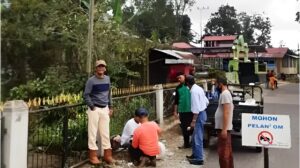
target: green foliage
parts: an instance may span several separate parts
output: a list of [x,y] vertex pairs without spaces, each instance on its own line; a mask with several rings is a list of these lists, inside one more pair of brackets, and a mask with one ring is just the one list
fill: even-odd
[[142,107],[146,108],[150,113],[151,114],[149,116],[150,120],[154,120],[156,115],[155,112],[155,104],[152,103],[153,97],[150,96],[156,96],[153,94],[149,94],[151,95],[139,96],[140,97],[127,98],[124,102],[124,99],[120,99],[113,102],[114,104],[114,112],[115,110],[114,116],[111,120],[111,135],[115,135],[121,133],[125,124],[128,120],[134,116],[134,113],[137,108]]
[[[85,75],[86,64],[89,1],[85,0],[55,1],[57,0],[44,1],[34,0],[22,1],[12,0],[10,9],[1,10],[2,18],[1,22],[2,26],[1,36],[2,54],[1,60],[3,69],[2,78],[2,88],[6,88],[1,93],[4,100],[11,98],[26,99],[43,96],[51,96],[64,91],[65,92],[71,91],[78,92],[82,90],[83,84],[87,79]],[[164,1],[151,2],[145,1],[140,5],[150,4],[146,7],[139,6],[136,12],[134,7],[128,8],[128,13],[124,12],[124,17],[128,18],[118,27],[111,16],[106,13],[112,9],[111,1],[95,1],[94,39],[94,43],[92,55],[92,65],[98,59],[105,59],[108,63],[108,73],[112,78],[113,83],[115,87],[127,87],[132,84],[144,84],[146,79],[146,62],[149,49],[160,45],[156,43],[147,41],[145,37],[151,37],[152,28],[157,28],[157,39],[166,39],[165,42],[175,38],[175,31],[174,12],[172,4],[168,4]],[[190,21],[185,17],[183,35],[188,36]],[[65,71],[59,71],[52,67],[58,67],[56,66],[65,67]],[[142,37],[134,35],[137,31],[141,31]],[[140,9],[147,9],[143,13]],[[157,9],[158,13],[152,16]],[[148,20],[145,23],[141,24],[144,20]],[[121,0],[119,4],[125,3]],[[165,6],[161,9],[160,10],[160,6]],[[133,15],[137,16],[132,18]]]
[[241,32],[241,27],[237,18],[237,16],[235,8],[231,6],[227,5],[224,6],[221,6],[218,10],[218,12],[211,14],[211,18],[210,19],[206,25],[205,31],[207,34],[216,35],[233,35]]
[[68,68],[64,66],[58,66],[54,67],[50,67],[45,73],[45,77],[43,79],[37,78],[38,79],[28,81],[26,84],[20,85],[11,89],[10,92],[10,99],[21,99],[26,100],[31,98],[42,97],[49,97],[58,95],[61,93],[77,93],[83,90],[86,78],[85,74],[74,73],[68,72]]
[[[124,25],[141,36],[144,37],[153,39],[155,41],[160,41],[164,40],[164,41],[168,42],[176,40],[191,40],[192,36],[190,32],[190,28],[191,24],[189,17],[176,10],[183,10],[185,4],[181,3],[178,9],[174,6],[175,2],[166,0],[154,1],[153,0],[147,1],[139,0],[135,0],[134,6],[127,7],[123,9],[124,15],[124,21],[125,19]],[[134,7],[136,7],[137,11],[134,11]],[[183,2],[188,2],[187,0]]]
[[226,77],[225,72],[221,70],[210,68],[208,71],[208,77],[211,78],[215,78],[215,79],[219,77]]
[[[30,148],[34,148],[39,147],[46,151],[50,151],[54,152],[61,149],[61,146],[63,142],[63,121],[66,110],[68,110],[68,135],[69,133],[68,140],[71,150],[85,150],[87,146],[87,123],[86,106],[80,106],[75,108],[67,108],[69,109],[62,108],[59,110],[40,113],[35,113],[30,115],[29,126],[29,144],[31,144]],[[140,107],[144,107],[149,110],[150,114],[150,120],[154,120],[156,115],[155,114],[155,108],[152,101],[154,99],[150,96],[155,96],[153,93],[148,95],[141,96],[130,98],[125,98],[119,99],[114,101],[114,114],[110,122],[110,135],[116,135],[122,133],[123,128],[125,124],[129,119],[133,117],[135,110]]]
[[206,25],[205,33],[209,35],[228,35],[243,34],[245,41],[249,44],[253,44],[266,46],[270,46],[271,38],[270,33],[271,35],[271,23],[268,17],[264,17],[261,15],[255,14],[257,15],[249,15],[244,12],[237,14],[235,8],[232,6],[226,5],[219,8],[218,12],[212,14],[210,19]]

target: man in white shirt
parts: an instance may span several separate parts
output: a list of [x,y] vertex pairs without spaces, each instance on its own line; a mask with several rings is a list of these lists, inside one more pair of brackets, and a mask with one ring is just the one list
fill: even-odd
[[190,88],[191,96],[191,110],[193,113],[193,119],[191,125],[191,127],[195,129],[194,130],[192,137],[192,155],[187,157],[190,163],[190,164],[199,165],[203,165],[204,163],[203,141],[204,125],[207,118],[206,111],[205,111],[209,102],[205,95],[205,93],[203,89],[195,83],[195,80],[193,76],[189,75],[186,78],[186,82],[189,88]]
[[122,133],[120,142],[121,146],[125,147],[129,147],[130,145],[130,140],[133,135],[134,130],[138,127],[140,126],[140,124],[137,118],[137,116],[135,116],[135,117],[127,121],[127,123],[125,125]]
[[115,137],[113,137],[112,142],[114,150],[119,148],[120,146],[124,148],[128,148],[131,144],[131,142],[130,141],[133,135],[134,130],[138,127],[140,126],[140,124],[137,116],[135,112],[135,116],[126,122],[126,123],[123,129],[121,136],[119,135]]

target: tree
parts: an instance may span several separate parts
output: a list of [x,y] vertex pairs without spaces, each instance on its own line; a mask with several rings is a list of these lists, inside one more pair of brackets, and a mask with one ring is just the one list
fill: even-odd
[[271,28],[271,23],[268,17],[263,16],[258,14],[254,15],[249,15],[244,12],[237,14],[235,9],[231,6],[227,5],[219,8],[218,12],[212,14],[210,19],[206,25],[205,32],[206,34],[215,35],[226,35],[243,34],[244,38],[247,43],[266,46],[270,46],[271,36],[270,38]]
[[[1,60],[2,66],[1,83],[2,89],[1,96],[2,100],[7,98],[9,90],[14,87],[23,84],[31,85],[31,81],[38,81],[32,83],[40,83],[46,79],[50,71],[54,69],[57,70],[57,74],[69,73],[61,81],[73,81],[78,78],[78,75],[85,74],[86,56],[87,51],[86,48],[88,24],[88,1],[83,0],[79,1],[75,0],[63,1],[32,0],[22,1],[13,0],[10,9],[1,10],[2,20],[1,43],[2,51]],[[112,80],[116,86],[126,87],[131,83],[123,78],[135,80],[143,77],[146,57],[149,49],[155,45],[146,41],[146,39],[134,37],[124,31],[116,28],[114,18],[107,16],[107,11],[111,9],[110,5],[103,1],[96,1],[95,6],[94,35],[93,58],[93,62],[97,59],[105,59],[109,62],[114,63],[109,65],[109,73],[113,75]],[[66,88],[67,84],[62,87],[56,81],[51,88],[59,88],[58,91],[65,90],[77,92],[81,87],[83,83],[73,82],[76,87]],[[49,90],[51,91],[42,91],[39,93],[57,93],[57,91]],[[44,87],[38,87],[37,90],[44,89]],[[58,68],[63,66],[68,70]],[[31,95],[40,95],[35,93]]]
[[206,25],[205,32],[206,34],[217,35],[230,35],[239,34],[241,31],[241,26],[238,21],[236,11],[233,6],[225,5],[225,6],[221,6],[218,11],[218,12],[212,14],[210,19]]
[[178,16],[176,15],[174,3],[168,0],[152,0],[148,1],[136,0],[134,6],[126,7],[123,10],[125,20],[129,20],[125,24],[125,26],[136,32],[139,35],[146,38],[158,37],[159,41],[169,41],[180,40],[185,39],[183,40],[187,41],[191,40],[192,36],[190,32],[190,27],[191,25],[190,20],[186,14],[186,16],[178,14]]

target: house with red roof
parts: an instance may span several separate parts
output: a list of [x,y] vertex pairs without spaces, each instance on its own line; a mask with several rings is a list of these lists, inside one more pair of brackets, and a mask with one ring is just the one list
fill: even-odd
[[[196,47],[192,46],[190,47],[186,46],[179,49],[190,52],[199,57],[201,63],[207,67],[225,70],[226,72],[228,69],[228,63],[231,58],[233,58],[232,48],[234,40],[238,37],[235,35],[228,36],[203,36],[202,40],[204,44],[204,47]],[[291,50],[287,48],[264,48],[263,46],[253,45],[249,45],[249,57],[252,61],[256,60],[260,62],[266,62],[268,70],[274,70],[278,74],[282,73],[287,74],[293,75],[299,73],[298,68],[299,70],[299,57]],[[243,58],[243,54],[241,54],[241,59]]]
[[155,49],[151,49],[149,54],[148,57],[148,81],[147,83],[151,85],[153,84],[166,83],[173,82],[177,82],[176,75],[179,71],[185,74],[189,74],[195,64],[200,64],[199,60],[195,55],[190,52],[181,51],[175,50],[167,50]]

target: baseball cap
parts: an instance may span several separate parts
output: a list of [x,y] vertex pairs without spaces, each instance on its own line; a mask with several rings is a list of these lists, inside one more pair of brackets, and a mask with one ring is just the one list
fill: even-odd
[[106,66],[106,62],[103,60],[97,60],[95,66],[96,64],[96,67],[100,65],[102,65]]
[[144,116],[148,116],[149,112],[144,108],[140,107],[142,108],[138,108],[135,112],[135,116],[141,117]]

